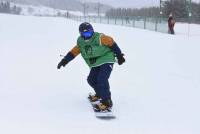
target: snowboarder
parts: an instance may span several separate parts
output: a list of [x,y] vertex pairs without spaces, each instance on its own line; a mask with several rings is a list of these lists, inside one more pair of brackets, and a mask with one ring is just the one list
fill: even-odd
[[102,111],[112,108],[113,104],[112,102],[110,88],[108,79],[109,79],[111,72],[113,68],[113,64],[115,63],[115,57],[117,57],[118,64],[120,65],[124,63],[125,61],[124,55],[112,37],[106,35],[101,33],[95,32],[91,24],[87,22],[85,22],[81,24],[80,23],[79,30],[80,35],[77,40],[77,45],[70,50],[67,54],[59,63],[57,67],[59,70],[63,65],[63,67],[76,57],[78,55],[81,53],[82,56],[85,61],[90,68],[91,69],[88,77],[87,80],[90,86],[94,89],[95,93],[94,95],[89,95],[88,99],[89,98],[91,102],[95,104],[96,109],[98,109]]
[[175,21],[172,15],[173,14],[170,14],[168,20],[168,33],[171,34],[175,34],[174,29]]

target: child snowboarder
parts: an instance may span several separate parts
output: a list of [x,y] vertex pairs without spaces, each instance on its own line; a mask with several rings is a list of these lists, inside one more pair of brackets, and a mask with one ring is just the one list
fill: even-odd
[[81,54],[83,58],[90,68],[91,69],[88,77],[87,80],[90,86],[94,89],[95,93],[94,95],[89,95],[89,97],[88,97],[93,104],[95,104],[95,108],[101,111],[107,110],[112,108],[113,104],[111,98],[111,94],[108,80],[110,76],[113,66],[115,62],[115,57],[117,57],[119,66],[125,62],[124,56],[118,46],[111,37],[108,36],[97,32],[94,32],[93,28],[91,24],[87,22],[85,22],[81,24],[80,23],[79,30],[80,35],[77,40],[77,45],[70,51],[67,54],[60,62],[56,68],[60,69],[62,65],[63,67],[76,57],[77,55]]

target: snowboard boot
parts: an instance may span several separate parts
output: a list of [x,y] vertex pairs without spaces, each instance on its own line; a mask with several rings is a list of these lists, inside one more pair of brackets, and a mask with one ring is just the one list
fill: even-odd
[[95,106],[95,110],[99,112],[110,112],[112,108],[113,104],[111,99],[106,99],[108,100],[101,100],[100,103],[96,104]]
[[95,94],[96,95],[89,94],[88,98],[89,100],[92,104],[92,105],[96,105],[96,104],[100,103],[101,99],[100,97]]

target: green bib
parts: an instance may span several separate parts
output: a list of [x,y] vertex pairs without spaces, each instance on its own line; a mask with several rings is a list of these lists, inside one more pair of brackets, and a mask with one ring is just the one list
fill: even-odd
[[100,38],[101,34],[96,32],[95,32],[91,39],[87,40],[85,40],[81,37],[78,38],[77,43],[80,49],[81,54],[84,59],[90,68],[93,67],[99,66],[105,63],[114,63],[115,61],[114,53],[112,51],[109,47],[104,45],[105,44],[101,44]]

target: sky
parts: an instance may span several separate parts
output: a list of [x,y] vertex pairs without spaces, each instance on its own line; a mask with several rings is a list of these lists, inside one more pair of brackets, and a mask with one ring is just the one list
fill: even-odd
[[[98,2],[108,4],[114,7],[138,7],[136,8],[151,6],[159,6],[159,1],[161,0],[80,0],[83,1]],[[200,2],[200,0],[191,0],[195,2]]]

